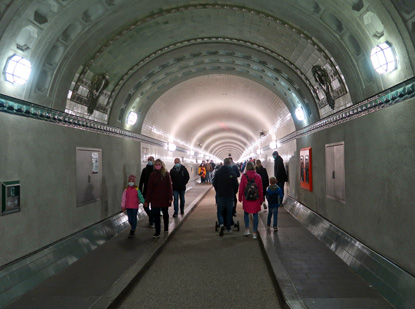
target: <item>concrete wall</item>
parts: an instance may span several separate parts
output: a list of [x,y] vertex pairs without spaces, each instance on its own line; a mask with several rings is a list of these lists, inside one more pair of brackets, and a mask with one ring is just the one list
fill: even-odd
[[[186,156],[181,152],[169,152],[164,148],[148,145],[126,138],[114,137],[71,128],[31,119],[0,113],[0,145],[0,182],[15,180],[21,181],[21,212],[0,216],[0,246],[1,250],[0,267],[100,221],[105,219],[119,212],[122,192],[127,183],[127,175],[134,174],[139,182],[142,168],[147,163],[147,156],[141,154],[142,149],[147,148],[150,154],[165,161],[168,171],[173,167],[175,157],[180,157],[191,175],[191,180],[198,179],[197,172],[198,165],[193,157]],[[102,200],[78,207],[76,200],[76,147],[97,148],[102,150]]]
[[[84,131],[31,119],[0,113],[0,181],[21,180],[21,211],[0,217],[0,266],[12,261],[106,218],[120,211],[120,203],[123,188],[127,181],[126,177],[130,174],[138,174],[141,169],[140,160],[140,143],[131,139],[125,139]],[[103,161],[102,166],[103,175],[102,200],[78,207],[76,203],[76,147],[101,148]]]
[[[412,228],[415,213],[414,206],[413,180],[415,173],[415,124],[414,120],[415,110],[414,98],[388,108],[334,127],[304,137],[297,140],[297,150],[290,161],[290,195],[359,240],[366,245],[394,262],[410,273],[415,274],[415,244],[412,240],[415,234]],[[326,197],[325,168],[325,144],[344,141],[346,204]],[[312,146],[313,193],[300,188],[298,157],[299,149]],[[295,179],[295,187],[293,188],[293,175]]]

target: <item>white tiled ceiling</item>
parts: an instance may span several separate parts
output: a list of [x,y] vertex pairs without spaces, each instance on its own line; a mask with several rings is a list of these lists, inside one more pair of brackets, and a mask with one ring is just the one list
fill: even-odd
[[[241,149],[245,149],[258,140],[260,131],[271,132],[278,122],[280,129],[278,135],[283,136],[294,131],[295,129],[289,110],[277,95],[261,85],[248,79],[232,75],[222,75],[217,74],[202,76],[188,80],[174,87],[162,95],[152,106],[146,116],[142,130],[143,134],[157,138],[162,138],[157,132],[164,132],[179,140],[187,141],[187,146],[196,147],[201,144],[203,150],[222,157],[227,155],[230,148],[235,158],[242,154]],[[227,148],[226,155],[220,150]]]

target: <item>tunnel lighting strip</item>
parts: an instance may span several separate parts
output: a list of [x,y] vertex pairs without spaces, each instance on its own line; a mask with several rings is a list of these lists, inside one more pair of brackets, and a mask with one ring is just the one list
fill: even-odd
[[[2,112],[24,117],[45,121],[77,129],[103,134],[125,138],[131,138],[138,141],[162,147],[166,147],[168,143],[140,134],[96,122],[88,119],[52,109],[0,94],[0,112]],[[311,125],[290,134],[278,140],[278,143],[283,144],[303,136],[323,130],[355,119],[407,100],[415,96],[415,78],[412,79],[364,101],[323,119]],[[187,152],[186,148],[177,147],[176,151]],[[261,149],[264,151],[269,149],[269,146]]]

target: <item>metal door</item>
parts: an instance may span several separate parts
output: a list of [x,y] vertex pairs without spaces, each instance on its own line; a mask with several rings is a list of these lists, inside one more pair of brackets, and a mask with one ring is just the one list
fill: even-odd
[[91,203],[101,198],[102,184],[102,153],[101,149],[97,149],[83,148],[77,147],[76,151],[77,187],[77,206],[80,206]]
[[326,145],[326,196],[343,201],[345,201],[345,181],[344,158],[344,142]]

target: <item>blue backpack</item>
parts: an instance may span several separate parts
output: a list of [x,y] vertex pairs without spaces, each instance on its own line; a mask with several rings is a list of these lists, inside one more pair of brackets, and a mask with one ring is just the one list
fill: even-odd
[[245,200],[250,201],[254,201],[259,199],[259,190],[254,178],[252,179],[251,179],[245,174],[246,177],[248,182],[244,190],[244,194]]

